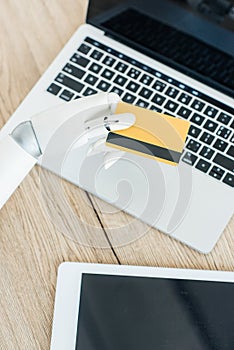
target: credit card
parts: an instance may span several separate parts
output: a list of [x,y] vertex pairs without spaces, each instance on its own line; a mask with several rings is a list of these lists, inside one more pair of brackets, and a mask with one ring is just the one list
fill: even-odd
[[134,126],[124,130],[109,133],[106,141],[106,145],[124,151],[147,157],[173,165],[178,165],[184,147],[190,124],[188,121],[180,119],[153,111],[136,106],[123,102],[119,102],[116,109],[115,114],[130,113],[134,114],[137,117]]

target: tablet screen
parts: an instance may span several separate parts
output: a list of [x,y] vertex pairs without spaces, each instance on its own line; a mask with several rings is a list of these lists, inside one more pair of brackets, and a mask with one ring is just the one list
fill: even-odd
[[76,350],[184,350],[234,350],[234,283],[158,278],[120,276],[89,274],[83,273],[82,280],[80,302],[77,331]]

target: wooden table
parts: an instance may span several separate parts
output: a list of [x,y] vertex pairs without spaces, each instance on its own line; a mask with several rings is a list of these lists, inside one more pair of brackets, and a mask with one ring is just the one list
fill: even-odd
[[[0,212],[0,349],[9,350],[24,349],[49,349],[50,342],[57,269],[61,262],[70,261],[171,267],[226,270],[234,270],[234,219],[233,217],[212,253],[205,255],[199,254],[167,236],[153,229],[147,228],[147,232],[142,238],[120,247],[95,248],[81,245],[63,235],[52,221],[40,203],[39,168],[35,168]],[[84,22],[87,0],[20,0],[0,0],[0,128],[1,128],[79,25]],[[108,235],[109,229],[106,215],[101,212],[102,202],[79,189],[64,182],[70,200],[75,195],[80,205],[77,209],[78,215],[88,222],[86,234],[92,234],[93,227],[98,228]],[[120,212],[114,215],[115,224],[124,225],[131,220],[130,216]],[[136,229],[140,224],[136,223]]]

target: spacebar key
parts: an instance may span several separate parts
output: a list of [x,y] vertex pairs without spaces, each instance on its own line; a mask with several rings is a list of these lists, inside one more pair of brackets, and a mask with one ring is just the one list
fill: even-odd
[[79,92],[83,89],[84,85],[81,83],[72,79],[61,73],[54,79],[61,84],[77,92]]
[[215,157],[213,161],[215,163],[232,172],[234,172],[234,161],[231,159],[219,153],[215,156]]

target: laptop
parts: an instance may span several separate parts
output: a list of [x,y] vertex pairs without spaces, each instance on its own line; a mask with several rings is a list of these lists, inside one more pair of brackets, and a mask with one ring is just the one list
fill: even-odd
[[[66,158],[61,172],[59,153],[50,155],[43,160],[44,167],[92,193],[146,223],[201,252],[206,253],[211,251],[234,212],[234,108],[233,104],[234,90],[234,35],[234,1],[188,0],[89,0],[86,23],[78,29],[10,119],[0,134],[8,133],[20,122],[51,106],[102,91],[117,93],[123,101],[190,121],[191,125],[185,148],[178,168],[128,153],[108,169],[104,169],[102,156],[91,156],[88,165],[79,164],[79,149],[74,147]],[[69,141],[61,137],[57,141],[58,150]],[[124,186],[118,191],[118,185],[121,181]]]

